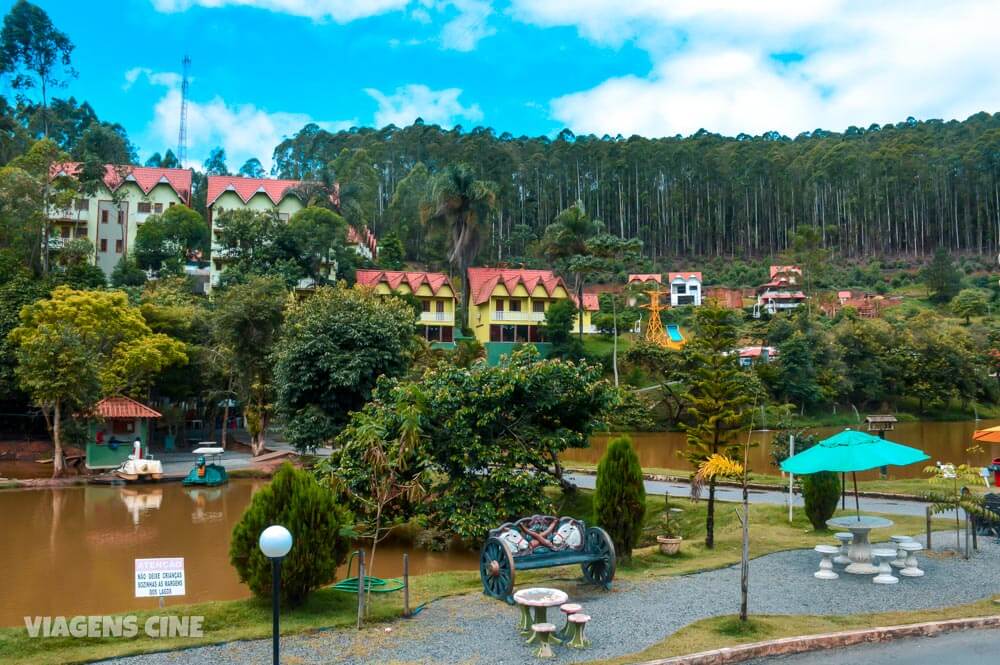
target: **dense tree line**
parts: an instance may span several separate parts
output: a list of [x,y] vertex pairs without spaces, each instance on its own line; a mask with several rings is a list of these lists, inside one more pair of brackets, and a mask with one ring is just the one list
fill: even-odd
[[[916,120],[837,132],[817,130],[791,138],[775,133],[726,137],[703,130],[691,136],[658,138],[577,136],[564,129],[555,139],[499,134],[487,127],[445,129],[419,121],[410,127],[360,128],[332,133],[310,124],[274,149],[275,175],[291,178],[318,178],[342,152],[366,154],[378,180],[366,193],[375,212],[373,223],[380,231],[409,222],[393,213],[394,202],[407,195],[407,178],[415,173],[422,179],[455,163],[472,164],[479,178],[497,183],[497,206],[485,255],[500,260],[520,257],[558,213],[580,199],[588,213],[621,238],[642,239],[647,257],[666,260],[682,255],[768,255],[785,250],[800,224],[819,227],[823,245],[847,255],[893,254],[923,256],[940,246],[963,252],[996,252],[1000,245],[1000,114],[979,113],[964,121]],[[411,258],[423,258],[410,247]]]

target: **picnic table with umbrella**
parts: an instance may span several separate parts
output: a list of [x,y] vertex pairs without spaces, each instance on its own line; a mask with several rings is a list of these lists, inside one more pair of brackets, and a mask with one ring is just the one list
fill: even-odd
[[786,460],[779,466],[783,471],[800,475],[807,475],[823,471],[845,473],[851,472],[854,486],[856,515],[831,519],[827,522],[830,526],[849,529],[854,536],[848,555],[852,562],[845,572],[860,574],[874,574],[878,569],[871,564],[871,547],[869,535],[872,528],[886,528],[894,524],[888,519],[861,515],[856,473],[885,466],[904,466],[929,459],[928,455],[918,449],[892,442],[861,431],[847,429]]

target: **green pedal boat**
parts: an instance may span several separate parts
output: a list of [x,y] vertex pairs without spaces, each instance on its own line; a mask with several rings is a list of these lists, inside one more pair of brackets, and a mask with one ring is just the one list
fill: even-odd
[[195,465],[183,480],[183,486],[219,486],[228,482],[228,475],[225,468],[221,465],[221,460],[224,449],[220,447],[199,447],[192,452],[199,456]]

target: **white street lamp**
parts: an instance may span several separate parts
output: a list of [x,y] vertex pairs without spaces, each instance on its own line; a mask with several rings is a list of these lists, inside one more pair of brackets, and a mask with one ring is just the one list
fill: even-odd
[[272,560],[272,591],[273,625],[272,631],[273,665],[279,665],[279,622],[280,600],[280,568],[283,557],[287,555],[293,544],[292,534],[284,527],[279,525],[273,525],[266,528],[259,537],[259,546],[263,554]]

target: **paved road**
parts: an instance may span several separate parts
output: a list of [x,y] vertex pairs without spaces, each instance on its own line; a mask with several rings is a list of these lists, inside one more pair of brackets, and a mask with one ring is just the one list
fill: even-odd
[[[860,499],[862,511],[901,515],[922,516],[926,514],[926,502],[868,498],[863,497]],[[671,496],[685,498],[689,496],[689,484],[682,483],[645,480],[646,493],[662,495],[669,490]],[[751,490],[749,495],[750,503],[787,505],[787,493],[763,490]],[[715,494],[718,500],[738,502],[742,500],[741,489],[729,487],[718,487]],[[590,489],[595,487],[596,476],[588,474],[567,474],[566,478],[580,487]],[[800,508],[804,505],[801,495],[796,494],[793,499],[793,505]],[[848,496],[848,507],[853,507],[853,496]],[[949,515],[946,513],[940,513],[941,518]]]
[[880,644],[869,644],[846,648],[753,661],[747,665],[843,665],[847,663],[857,663],[867,665],[984,665],[1000,662],[997,647],[1000,642],[1000,629],[955,632],[928,638],[912,638]]

